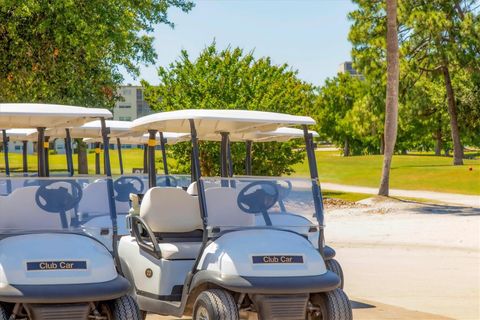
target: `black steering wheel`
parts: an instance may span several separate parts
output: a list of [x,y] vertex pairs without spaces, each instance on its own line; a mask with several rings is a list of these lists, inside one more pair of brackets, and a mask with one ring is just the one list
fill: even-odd
[[283,201],[285,199],[288,197],[292,189],[292,185],[291,181],[287,180],[281,180],[276,182],[279,192],[279,196],[278,200],[280,208],[282,212],[286,212],[286,208]]
[[275,205],[279,197],[279,192],[276,183],[268,181],[257,181],[250,183],[241,190],[237,198],[237,206],[243,211],[250,214],[262,213],[266,225],[272,225],[270,218],[268,214],[268,210]]
[[144,187],[144,183],[139,177],[131,176],[124,176],[126,177],[121,177],[114,181],[114,189],[116,192],[115,200],[122,202],[128,202],[130,193],[138,194],[143,192]]
[[161,176],[157,176],[156,181],[157,186],[166,187],[177,187],[178,183],[178,180],[174,177],[170,175],[165,175]]
[[82,198],[83,192],[81,187],[76,181],[60,180],[54,180],[52,181],[44,181],[36,192],[35,197],[36,204],[42,209],[48,212],[55,213],[59,213],[60,215],[63,228],[68,228],[68,223],[66,217],[66,212],[76,207]]

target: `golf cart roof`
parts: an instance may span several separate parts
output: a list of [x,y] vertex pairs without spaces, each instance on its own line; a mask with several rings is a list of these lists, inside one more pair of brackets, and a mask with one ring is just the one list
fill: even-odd
[[11,141],[33,141],[36,139],[36,135],[35,135],[37,131],[36,129],[8,129],[10,130],[6,130],[7,138],[8,136]]
[[[101,138],[101,120],[95,120],[76,127],[71,128],[70,133],[72,138]],[[127,121],[106,120],[106,125],[110,130],[109,137],[119,137],[131,134],[130,129],[133,122]],[[60,137],[65,137],[65,130],[62,128],[53,128],[51,129],[47,129],[46,134],[47,136],[59,138]]]
[[74,106],[48,104],[26,103],[0,103],[0,128],[4,129],[17,128],[61,127],[65,128],[78,126],[93,119],[102,117],[107,118],[112,118],[112,113],[106,109],[94,108],[89,108]]
[[[260,142],[285,142],[294,139],[304,138],[304,133],[301,129],[285,127],[281,127],[273,131],[262,131],[239,133],[234,133],[229,135],[230,141],[235,142],[243,142],[247,141]],[[215,134],[207,134],[199,137],[200,140],[211,141],[221,141],[221,135],[217,133]],[[310,130],[308,132],[312,134],[314,138],[319,137],[318,132]]]
[[226,132],[235,133],[263,131],[271,131],[283,126],[306,125],[311,125],[316,123],[311,117],[297,116],[279,113],[244,110],[222,110],[200,109],[187,109],[153,114],[142,117],[133,121],[132,130],[144,132],[148,130],[153,130],[175,132],[190,132],[190,125],[188,120],[194,120],[199,137],[214,133]]
[[[191,134],[185,133],[181,133],[163,132],[163,137],[167,140],[167,144],[174,144],[179,142],[188,141]],[[121,144],[147,144],[149,139],[149,134],[144,134],[139,136],[125,136],[121,137]],[[100,138],[87,138],[83,141],[87,143],[96,142],[102,142]],[[157,141],[160,136],[157,132],[156,137]]]

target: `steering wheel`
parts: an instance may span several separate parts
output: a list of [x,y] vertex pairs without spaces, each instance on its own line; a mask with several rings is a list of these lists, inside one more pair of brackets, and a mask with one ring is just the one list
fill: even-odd
[[178,183],[178,180],[174,177],[170,175],[164,175],[162,176],[158,176],[156,180],[156,182],[157,186],[166,187],[166,186],[173,187],[177,187]]
[[270,218],[268,214],[268,210],[275,205],[279,197],[279,192],[276,183],[268,181],[255,181],[244,187],[239,193],[237,200],[238,207],[243,211],[250,214],[262,213],[266,225],[272,225]]
[[[45,211],[53,213],[63,213],[74,208],[80,201],[82,199],[83,193],[81,186],[74,181],[60,180],[55,180],[53,181],[46,181],[36,190],[35,200],[38,206]],[[59,188],[54,188],[55,184],[59,184]],[[70,191],[65,185],[70,186]]]
[[278,200],[280,208],[282,212],[286,212],[286,209],[283,200],[287,198],[289,195],[292,189],[292,185],[291,181],[287,180],[281,180],[276,182],[279,193],[279,198]]
[[126,177],[121,177],[114,181],[114,189],[116,192],[115,200],[122,202],[126,202],[129,201],[129,197],[130,193],[138,194],[143,192],[144,187],[144,183],[139,177],[131,176],[124,176]]

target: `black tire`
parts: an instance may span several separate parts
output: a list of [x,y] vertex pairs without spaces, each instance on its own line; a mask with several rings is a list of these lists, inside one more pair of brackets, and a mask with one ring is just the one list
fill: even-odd
[[221,289],[210,289],[200,293],[195,301],[193,313],[193,320],[239,320],[239,313],[235,301],[230,293]]
[[9,317],[10,319],[9,313],[5,307],[6,306],[0,305],[0,320],[9,320]]
[[312,295],[311,301],[313,305],[319,307],[320,311],[320,314],[311,315],[310,319],[320,320],[353,320],[352,309],[350,302],[347,296],[343,290],[339,288],[335,289],[335,290],[319,294]]
[[142,316],[139,309],[137,304],[133,297],[127,295],[119,298],[111,302],[111,308],[113,320],[141,320]]
[[331,260],[326,260],[325,262],[327,270],[331,271],[338,275],[340,278],[341,282],[339,288],[343,289],[344,287],[344,277],[342,268],[338,261],[334,259],[329,259]]

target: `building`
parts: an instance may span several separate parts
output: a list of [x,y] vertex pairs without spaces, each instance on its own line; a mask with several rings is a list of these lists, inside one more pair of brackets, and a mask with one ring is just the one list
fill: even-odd
[[113,112],[114,116],[114,120],[127,121],[131,121],[140,117],[150,114],[152,111],[147,103],[144,99],[143,91],[143,87],[139,86],[129,85],[124,86],[119,86],[119,94],[123,99],[117,102],[114,108]]
[[353,67],[353,63],[350,61],[346,61],[342,63],[341,63],[338,68],[338,73],[348,73],[353,76],[357,76],[361,77],[361,73],[360,75]]

